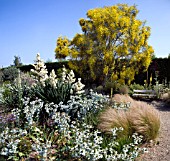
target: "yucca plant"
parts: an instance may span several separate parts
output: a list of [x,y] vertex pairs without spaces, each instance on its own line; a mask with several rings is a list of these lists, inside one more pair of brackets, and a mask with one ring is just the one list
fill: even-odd
[[58,103],[63,102],[65,105],[69,99],[70,100],[72,85],[69,83],[64,83],[61,81],[59,81],[57,82],[55,87],[47,80],[46,82],[45,80],[45,85],[41,84],[43,83],[38,83],[37,85],[32,88],[32,91],[35,96],[41,99],[46,102],[52,102],[56,104],[60,104]]
[[48,70],[47,72],[46,66],[42,59],[40,58],[40,54],[37,54],[36,63],[37,64],[33,65],[35,69],[32,69],[31,71],[33,76],[34,75],[35,76],[37,84],[33,86],[32,91],[32,92],[34,96],[39,98],[46,102],[52,102],[56,104],[58,104],[61,102],[64,104],[66,104],[72,95],[79,93],[79,94],[85,92],[81,89],[83,89],[85,85],[81,83],[81,78],[78,78],[78,80],[76,83],[76,79],[73,71],[72,70],[68,73],[65,67],[63,66],[62,70],[61,77],[58,78],[53,68],[49,75],[48,74]]

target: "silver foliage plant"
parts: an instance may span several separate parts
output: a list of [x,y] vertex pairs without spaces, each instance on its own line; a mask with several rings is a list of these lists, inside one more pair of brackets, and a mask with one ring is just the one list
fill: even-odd
[[[100,131],[96,130],[93,130],[93,127],[84,123],[81,125],[75,122],[71,122],[70,118],[67,114],[63,113],[56,113],[55,120],[59,125],[54,129],[56,133],[61,135],[65,138],[67,138],[67,144],[65,145],[67,150],[70,151],[70,155],[74,158],[84,158],[88,160],[96,161],[103,158],[108,161],[125,160],[132,161],[140,154],[138,153],[145,149],[142,149],[137,146],[142,142],[142,138],[136,134],[132,135],[133,141],[129,144],[125,144],[121,152],[115,151],[115,147],[120,145],[116,140],[117,132],[123,130],[122,128],[116,128],[112,129],[112,139],[110,143],[105,147],[102,146],[103,138]],[[3,147],[1,150],[1,155],[10,156],[11,160],[12,159],[16,158],[16,154],[18,153],[17,147],[23,136],[29,136],[31,131],[36,133],[36,138],[34,138],[31,145],[34,152],[40,156],[41,160],[46,161],[49,159],[48,156],[49,153],[54,146],[50,138],[43,139],[43,131],[33,125],[31,125],[29,129],[25,130],[15,128],[11,130],[7,128],[1,133],[0,138],[0,142]]]

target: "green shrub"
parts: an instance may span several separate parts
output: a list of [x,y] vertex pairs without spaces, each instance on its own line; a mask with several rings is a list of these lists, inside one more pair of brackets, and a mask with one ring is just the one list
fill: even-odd
[[11,66],[6,68],[5,67],[2,71],[3,73],[2,78],[3,82],[8,81],[12,82],[13,81],[17,78],[18,74],[18,70],[15,66]]
[[105,90],[104,89],[102,85],[101,85],[96,88],[96,92],[101,93]]
[[2,93],[2,101],[3,105],[5,105],[7,111],[11,111],[9,110],[16,108],[21,107],[22,92],[20,88],[17,85],[13,84],[8,84],[4,86],[4,91]]
[[59,69],[60,75],[58,78],[54,70],[53,69],[50,73],[50,75],[48,75],[48,72],[44,63],[41,59],[39,54],[37,54],[36,64],[34,65],[34,69],[31,70],[32,73],[38,81],[32,89],[34,96],[39,98],[46,102],[52,102],[56,104],[58,104],[61,102],[64,104],[66,104],[73,94],[74,95],[84,93],[84,90],[81,90],[85,87],[84,86],[81,82],[81,78],[78,78],[78,80],[76,83],[76,79],[73,71],[71,70],[68,74],[68,72],[63,65],[62,71],[61,73],[61,69]]
[[1,103],[7,108],[5,108],[7,113],[8,112],[13,109],[17,108],[21,109],[23,104],[23,100],[21,100],[25,97],[31,96],[30,93],[30,88],[25,84],[21,84],[23,85],[19,86],[15,82],[10,84],[5,84],[3,87],[2,98]]
[[144,88],[145,87],[139,84],[133,83],[135,84],[131,84],[129,87],[129,94],[132,95],[133,94],[133,90],[143,90]]
[[118,84],[120,83],[107,81],[104,87],[104,89],[105,93],[110,94],[111,92],[111,87],[113,89],[113,93],[117,93],[119,91],[119,87],[122,85]]
[[143,90],[144,88],[145,87],[139,84],[133,83],[135,84],[132,84],[128,87],[132,90],[135,90],[133,89],[139,90]]
[[127,85],[121,85],[119,88],[119,93],[122,94],[128,94],[129,93],[129,89]]

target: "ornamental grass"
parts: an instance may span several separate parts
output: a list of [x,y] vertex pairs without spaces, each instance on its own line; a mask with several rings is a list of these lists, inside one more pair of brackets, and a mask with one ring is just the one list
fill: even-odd
[[123,95],[124,94],[115,94],[112,99],[112,101],[116,101],[118,103],[122,103],[120,102],[124,103],[128,103],[129,102],[133,103],[134,100],[127,94]]
[[160,119],[158,111],[152,106],[144,102],[136,101],[136,106],[131,108],[129,112],[130,112],[130,114],[134,130],[138,133],[144,136],[145,141],[154,140],[156,139],[159,133],[160,125]]
[[129,116],[128,117],[129,113],[123,110],[119,110],[111,108],[109,108],[107,109],[101,114],[99,118],[100,122],[98,126],[98,128],[102,131],[106,132],[107,133],[111,133],[111,129],[115,128],[116,127],[122,127],[123,129],[124,130],[120,132],[118,136],[120,137],[127,136],[131,136],[133,133],[132,125],[131,124],[131,120]]
[[98,126],[100,130],[108,133],[112,128],[117,127],[123,127],[124,130],[123,130],[119,136],[127,135],[129,136],[133,133],[137,133],[143,136],[143,140],[145,141],[154,140],[156,139],[159,133],[160,125],[160,119],[158,111],[151,105],[148,104],[144,102],[134,100],[130,97],[126,95],[115,95],[114,100],[121,102],[131,102],[131,106],[130,109],[126,110],[119,110],[112,108],[108,108],[102,113],[101,114],[99,118],[100,122]]

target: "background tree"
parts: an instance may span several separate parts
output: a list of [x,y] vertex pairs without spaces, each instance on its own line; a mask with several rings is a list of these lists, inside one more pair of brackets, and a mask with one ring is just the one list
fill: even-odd
[[138,13],[136,6],[129,6],[125,4],[119,4],[114,6],[101,8],[92,9],[87,12],[87,19],[80,19],[79,22],[82,30],[82,34],[76,34],[72,40],[69,40],[65,37],[59,37],[57,40],[57,45],[55,50],[57,59],[62,59],[68,57],[70,58],[69,64],[71,68],[78,72],[81,76],[86,75],[86,78],[91,78],[99,80],[105,82],[109,79],[112,81],[117,81],[122,84],[129,83],[133,80],[136,73],[143,70],[147,69],[151,61],[153,50],[151,46],[147,42],[150,35],[150,27],[145,26],[145,22],[139,21],[136,17]]
[[169,52],[168,59],[170,59],[170,54]]
[[18,69],[14,66],[9,66],[9,67],[2,69],[2,78],[3,82],[8,81],[12,82],[17,78],[18,74]]
[[156,59],[157,58],[154,52],[152,55],[152,60]]
[[16,67],[21,66],[22,65],[21,60],[22,59],[18,56],[14,56],[14,61],[13,62]]

